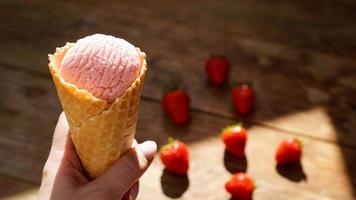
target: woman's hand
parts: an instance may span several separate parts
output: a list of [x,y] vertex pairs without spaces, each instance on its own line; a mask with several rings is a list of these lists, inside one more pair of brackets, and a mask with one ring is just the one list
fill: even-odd
[[39,200],[56,199],[97,199],[118,200],[122,199],[126,200],[136,199],[138,192],[138,180],[148,168],[152,161],[157,148],[156,143],[149,141],[136,145],[124,155],[114,163],[115,164],[102,175],[90,182],[83,174],[83,170],[79,159],[76,153],[70,137],[68,125],[64,114],[62,113],[59,118],[53,137],[53,141],[49,156],[44,167],[42,181],[39,193]]

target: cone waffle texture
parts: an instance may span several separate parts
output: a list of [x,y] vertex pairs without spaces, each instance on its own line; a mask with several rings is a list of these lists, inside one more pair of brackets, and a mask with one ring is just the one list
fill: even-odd
[[139,52],[142,66],[141,71],[139,76],[121,97],[118,97],[112,104],[108,104],[105,100],[98,99],[86,90],[79,89],[74,85],[65,81],[59,74],[60,65],[64,56],[68,49],[75,45],[72,43],[67,43],[64,47],[56,49],[55,55],[49,55],[49,68],[53,78],[61,104],[68,120],[72,140],[83,166],[90,178],[94,178],[100,175],[106,170],[124,153],[130,149],[133,141],[136,128],[137,118],[141,93],[147,67],[144,53],[137,48]]

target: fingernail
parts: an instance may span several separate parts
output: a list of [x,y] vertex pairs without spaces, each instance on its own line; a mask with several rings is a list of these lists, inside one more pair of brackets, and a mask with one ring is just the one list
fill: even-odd
[[153,141],[146,141],[142,143],[137,145],[136,147],[139,151],[143,153],[146,158],[147,160],[148,158],[148,160],[153,158],[157,150],[157,144]]

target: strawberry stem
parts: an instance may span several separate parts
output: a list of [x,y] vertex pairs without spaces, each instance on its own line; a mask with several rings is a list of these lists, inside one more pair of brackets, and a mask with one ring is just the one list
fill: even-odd
[[302,147],[303,149],[304,143],[302,141],[296,138],[295,139],[298,143],[301,149]]
[[222,131],[222,132],[229,131],[237,127],[243,127],[243,122],[241,121],[235,124],[229,125],[223,128]]
[[176,140],[174,138],[170,137],[168,139],[168,144],[170,144],[174,142]]
[[160,152],[162,152],[167,149],[175,143],[176,141],[174,138],[170,137],[168,139],[168,143],[164,145],[160,148]]
[[257,185],[255,180],[252,181],[253,187],[253,189],[255,189],[259,186]]
[[236,124],[234,125],[236,126],[243,127],[243,122],[241,121]]

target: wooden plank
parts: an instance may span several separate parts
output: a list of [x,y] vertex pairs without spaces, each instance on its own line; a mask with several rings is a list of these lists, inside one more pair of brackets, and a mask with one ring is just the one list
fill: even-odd
[[37,198],[38,189],[38,185],[30,182],[26,182],[22,180],[4,175],[0,175],[0,189],[1,187],[0,198],[3,200],[17,200],[21,199],[32,200],[36,200]]
[[[181,199],[203,198],[208,199],[226,198],[228,196],[223,189],[223,185],[232,170],[237,169],[244,170],[243,162],[229,158],[224,158],[224,152],[223,145],[218,137],[218,133],[221,127],[234,121],[209,116],[204,114],[193,113],[194,121],[188,128],[177,128],[164,119],[164,114],[160,112],[160,104],[144,101],[143,100],[137,136],[140,141],[147,139],[153,139],[160,144],[164,143],[169,136],[174,136],[188,143],[191,156],[191,168],[189,176],[189,186],[175,183],[187,184],[187,180],[173,176],[163,172],[163,168],[157,156],[152,166],[141,182],[141,199],[168,199],[175,198],[181,195]],[[334,144],[301,137],[305,150],[302,163],[303,173],[297,169],[290,175],[281,176],[275,168],[274,159],[274,150],[280,140],[290,136],[284,133],[258,126],[252,126],[249,130],[249,142],[247,148],[247,172],[256,178],[258,187],[255,194],[255,199],[263,199],[267,198],[280,199],[352,199],[352,181],[356,177],[353,171],[347,172],[345,162],[353,166],[356,156],[356,150],[342,148]],[[9,157],[2,165],[0,173],[6,173],[19,178],[28,180],[39,181],[38,176],[41,171],[43,162],[39,162],[30,156],[23,156],[7,151],[12,156],[6,155],[0,157]],[[19,162],[32,164],[32,166],[25,165],[20,168]],[[45,153],[35,151],[32,153],[41,154]],[[306,180],[302,179],[305,172]],[[23,143],[24,148],[29,143]],[[34,175],[28,175],[30,170]],[[155,120],[154,125],[151,121]]]
[[[46,54],[68,41],[72,41],[81,36],[96,32],[104,32],[122,36],[145,50],[148,54],[150,68],[143,96],[160,100],[163,88],[173,80],[186,87],[191,94],[193,108],[230,118],[236,117],[231,109],[229,92],[227,88],[217,89],[210,86],[205,82],[204,62],[210,53],[224,53],[232,60],[231,81],[250,81],[254,84],[257,94],[256,112],[248,120],[302,134],[355,146],[356,137],[352,132],[356,126],[355,107],[353,100],[356,95],[356,81],[353,76],[356,72],[355,60],[350,56],[346,59],[311,51],[306,51],[253,38],[246,38],[230,29],[235,27],[236,18],[223,22],[226,17],[210,11],[217,6],[213,1],[206,4],[210,8],[199,12],[194,4],[190,9],[177,9],[177,16],[191,16],[195,19],[198,14],[203,19],[209,19],[209,24],[193,21],[189,23],[183,23],[172,15],[162,19],[159,14],[167,15],[154,3],[149,5],[149,9],[144,8],[131,9],[136,2],[115,4],[108,8],[98,2],[96,6],[85,4],[79,8],[76,3],[60,4],[54,11],[51,3],[39,2],[29,5],[20,1],[5,1],[1,4],[3,19],[12,17],[0,26],[3,45],[0,46],[0,62],[10,66],[38,72],[43,76],[48,75]],[[297,12],[301,5],[293,11],[294,7],[286,5],[277,8],[276,14],[280,18],[286,17],[290,11],[294,20],[314,20],[316,24],[319,19],[317,15],[304,15]],[[266,3],[252,3],[236,9],[247,10],[246,21],[253,13],[249,7],[271,14]],[[348,14],[323,19],[330,23],[341,23]],[[223,2],[218,8],[223,10],[235,4],[231,2]],[[326,124],[330,121],[334,122],[330,126],[324,127],[319,124]],[[15,28],[19,22],[24,29]],[[339,15],[343,6],[337,6]],[[68,17],[59,17],[65,12]],[[54,33],[43,36],[43,32]],[[242,27],[238,22],[236,27]],[[88,8],[92,12],[86,12]],[[159,42],[156,41],[159,34]],[[85,10],[86,14],[81,15]]]
[[[280,10],[271,9],[268,3],[252,3],[230,2],[220,3],[218,7],[213,0],[203,4],[210,8],[198,10],[199,4],[188,5],[190,9],[179,9],[170,11],[166,13],[162,8],[161,4],[153,3],[137,8],[137,2],[131,1],[118,4],[113,3],[108,9],[107,3],[94,6],[90,3],[78,2],[59,2],[55,9],[50,2],[45,1],[27,2],[17,1],[2,1],[0,5],[1,16],[4,20],[0,27],[0,34],[3,44],[2,60],[10,60],[26,66],[33,60],[33,66],[42,66],[45,62],[43,55],[47,54],[49,49],[53,49],[67,41],[71,41],[81,36],[96,32],[106,32],[120,35],[130,40],[142,47],[157,47],[169,52],[178,50],[190,54],[189,50],[193,48],[199,52],[222,53],[232,45],[231,40],[247,37],[263,45],[264,40],[250,36],[255,34],[241,34],[248,24],[254,22],[247,20],[254,15],[262,15],[257,17],[266,19],[263,12],[271,12],[266,15],[274,14],[278,16],[276,21],[285,20],[284,24],[288,23],[293,16],[297,14],[298,8],[294,6],[275,6]],[[314,20],[316,24],[325,21],[331,24],[337,24],[345,29],[345,19],[351,19],[355,12],[344,13],[344,15],[333,15],[322,17],[310,16],[306,13],[299,13],[300,17],[296,17],[295,21],[302,20]],[[229,19],[229,17],[215,12],[210,9],[228,10],[225,12],[234,12],[231,8],[250,12],[244,17],[247,22],[237,23],[240,17]],[[278,30],[282,32],[275,39],[281,39],[280,35],[288,35],[287,30]],[[178,20],[182,15],[193,20],[186,21]],[[303,43],[303,37],[295,37],[294,41]],[[335,39],[346,39],[350,37],[340,37],[335,33]],[[180,1],[171,1],[167,4],[180,4]],[[329,46],[328,48],[340,52],[340,48],[333,48]],[[351,53],[355,53],[355,48],[346,50]],[[354,29],[347,29],[352,37]],[[266,31],[260,30],[254,32],[266,34]],[[195,20],[206,20],[211,23],[205,23]],[[265,21],[266,27],[270,27],[269,21]],[[43,56],[31,59],[35,54]],[[353,36],[347,43],[353,43]],[[156,43],[158,34],[160,42]],[[279,44],[283,46],[289,46],[284,43]],[[350,56],[349,59],[354,60],[354,56]],[[287,12],[284,15],[278,12]],[[269,47],[266,52],[272,51]],[[234,31],[230,29],[237,29],[240,31]],[[156,26],[151,26],[153,21]],[[289,9],[297,9],[293,12]],[[311,35],[314,31],[308,31]],[[178,32],[179,38],[175,37]],[[299,50],[310,50],[308,48]],[[216,33],[220,33],[218,38]],[[23,27],[19,30],[18,26]],[[65,11],[66,15],[62,16]]]
[[[219,138],[219,131],[223,126],[233,123],[233,120],[193,111],[192,120],[188,126],[180,127],[175,126],[167,119],[162,111],[160,103],[155,101],[143,100],[141,106],[137,136],[138,141],[153,139],[161,145],[171,136],[178,138],[189,144],[191,159],[191,168],[188,180],[175,177],[166,173],[162,176],[162,165],[157,157],[149,171],[142,180],[140,199],[169,199],[181,196],[181,199],[192,199],[197,198],[214,199],[228,198],[222,186],[232,171],[237,169],[244,170],[244,163],[225,156],[223,146]],[[302,166],[307,180],[304,180],[300,170],[291,175],[280,175],[275,168],[273,154],[278,142],[291,135],[284,132],[269,129],[259,125],[247,124],[249,128],[249,141],[247,149],[246,171],[256,178],[258,186],[255,195],[255,199],[263,199],[267,198],[276,199],[353,199],[352,189],[355,185],[355,173],[352,168],[355,164],[356,153],[355,149],[342,147],[335,143],[322,141],[306,137],[300,137],[304,143],[305,149]],[[59,112],[59,107],[54,89],[50,80],[37,78],[23,72],[0,69],[0,73],[5,84],[1,86],[4,95],[19,103],[12,107],[10,101],[1,101],[4,108],[13,108],[6,112],[1,112],[3,119],[8,119],[1,126],[1,130],[9,130],[2,133],[0,144],[0,154],[3,159],[0,166],[0,173],[35,183],[39,183],[43,165],[48,153],[53,127]],[[42,88],[40,93],[36,90],[23,90],[29,87],[34,88]]]
[[[169,1],[164,3],[135,1],[123,2],[118,3],[114,1],[106,3],[81,1],[71,2],[58,2],[55,9],[48,1],[27,2],[19,0],[11,1],[2,1],[3,15],[8,16],[15,16],[19,19],[11,20],[3,20],[4,24],[11,26],[16,29],[18,20],[33,20],[35,24],[24,24],[23,28],[33,30],[26,35],[36,36],[44,30],[54,35],[61,31],[67,34],[73,31],[79,31],[88,26],[93,29],[100,25],[95,24],[102,15],[108,14],[113,17],[104,19],[121,23],[126,20],[116,16],[127,13],[138,18],[148,18],[152,23],[163,19],[171,23],[183,23],[191,27],[201,27],[205,29],[216,29],[220,31],[226,30],[227,34],[251,37],[266,40],[299,48],[317,49],[326,52],[330,52],[354,58],[356,44],[353,39],[356,34],[356,29],[353,22],[356,17],[354,10],[356,6],[355,2],[333,0],[325,2],[320,0],[311,2],[307,1],[292,2],[288,1],[282,1],[271,3],[267,1],[254,1],[246,2],[241,0],[237,1],[207,1],[202,4],[198,2],[194,3],[183,4],[179,1]],[[46,20],[54,23],[43,25],[39,20]],[[30,12],[31,17],[25,18],[22,17]],[[133,23],[127,23],[126,27]],[[84,17],[79,17],[81,13]],[[68,20],[72,16],[72,21]],[[66,15],[61,14],[65,11]],[[83,22],[82,18],[86,18]],[[62,23],[65,21],[70,23]]]
[[[246,37],[265,40],[299,49],[312,49],[344,56],[351,58],[355,51],[355,44],[352,40],[352,36],[356,35],[355,28],[350,20],[356,18],[355,14],[352,10],[356,5],[353,3],[347,5],[334,1],[315,3],[299,1],[295,2],[285,1],[276,3],[272,3],[268,1],[255,1],[251,2],[239,1],[206,1],[204,4],[198,3],[183,4],[179,1],[171,1],[163,3],[151,3],[142,9],[137,8],[137,2],[131,1],[127,4],[114,4],[111,8],[112,12],[120,10],[120,13],[129,13],[134,16],[138,16],[151,22],[164,21],[175,26],[171,31],[177,33],[181,36],[180,27],[182,25],[189,27],[192,31],[191,37],[196,38],[191,42],[196,45],[200,43],[200,30],[205,34],[203,38],[208,38],[211,31],[217,31],[224,34],[228,45],[229,37]],[[161,8],[173,7],[176,9],[163,9]],[[170,36],[174,41],[180,39]],[[169,30],[159,35],[164,36]],[[220,43],[216,42],[220,46],[225,46]],[[318,6],[318,10],[313,8]]]
[[[161,93],[159,89],[176,74],[189,78],[176,80],[189,88],[195,109],[227,118],[234,118],[229,105],[228,89],[219,90],[206,85],[203,80],[204,74],[203,66],[205,58],[212,52],[226,53],[233,62],[232,79],[243,80],[252,80],[258,93],[257,112],[249,120],[308,136],[355,146],[355,137],[353,133],[355,126],[354,104],[355,92],[354,35],[355,29],[349,26],[346,20],[354,19],[354,4],[350,2],[327,1],[328,8],[315,10],[311,13],[301,12],[311,4],[298,3],[269,4],[262,2],[244,2],[237,7],[231,2],[216,3],[209,0],[203,10],[199,4],[189,4],[189,9],[179,1],[180,9],[163,12],[155,2],[139,8],[134,1],[113,4],[108,8],[97,2],[94,7],[91,2],[78,7],[76,3],[58,2],[55,9],[50,2],[40,2],[0,1],[0,25],[0,62],[7,64],[6,68],[20,67],[25,70],[39,72],[41,77],[48,75],[46,54],[52,49],[76,38],[96,31],[115,34],[126,38],[150,53],[150,72],[146,82],[144,93],[146,99],[160,99]],[[2,136],[0,140],[2,157],[7,157],[2,161],[1,170],[27,180],[38,181],[42,166],[37,164],[44,162],[49,147],[52,130],[59,108],[54,89],[48,81],[38,79],[21,72],[14,74],[1,70],[2,82],[0,86],[6,97],[0,100],[1,119],[0,125]],[[149,138],[152,136],[142,134],[148,132],[173,133],[182,139],[196,145],[209,129],[203,129],[199,126],[215,127],[216,133],[225,122],[212,123],[194,112],[193,125],[183,128],[177,128],[164,121],[160,123],[163,127],[151,127],[144,122],[140,123],[138,138]],[[331,172],[338,174],[338,170],[343,172],[337,186],[346,184],[348,169],[351,185],[355,188],[355,177],[352,170],[356,156],[346,148],[327,148],[321,145],[322,152],[318,149],[312,150],[327,158],[329,152],[335,152],[323,167],[334,166],[338,161],[346,166],[337,165]],[[285,182],[276,182],[262,179],[263,187],[259,190],[261,199],[275,199],[275,195],[281,193],[283,199],[293,199],[297,191],[304,187],[278,187]],[[319,194],[342,199],[352,198],[350,190],[346,189],[346,198],[333,191],[325,191],[318,188],[317,192],[306,190],[296,199],[323,199]],[[210,195],[191,188],[199,182],[195,177],[183,198],[187,199],[201,195]],[[144,102],[142,106],[155,107],[143,110],[158,116],[159,105],[151,102]],[[313,181],[317,186],[343,191],[328,182],[324,184]],[[170,1],[166,7],[160,2],[160,8],[175,7],[178,2]],[[323,54],[300,50],[307,47],[323,52]],[[231,119],[222,119],[213,116],[214,121],[225,120],[227,124]],[[348,59],[335,57],[324,53],[330,53],[343,56]],[[154,180],[161,174],[162,170],[156,170]],[[155,198],[157,193],[146,194],[146,189],[145,196]],[[218,140],[214,142],[202,144],[215,146]],[[206,153],[203,146],[196,152]],[[310,173],[324,176],[313,169]],[[191,132],[196,134],[181,136],[185,132]],[[227,13],[214,13],[224,9]],[[346,158],[343,162],[339,152]],[[167,193],[179,194],[176,190]],[[215,190],[221,185],[213,185]],[[301,88],[294,91],[288,88]],[[157,186],[158,182],[148,183]],[[24,161],[25,166],[19,166]],[[293,50],[290,46],[298,48]]]
[[[345,152],[341,153],[339,147],[326,143],[308,139],[302,138],[304,145],[304,157],[302,163],[302,169],[298,168],[294,168],[290,174],[284,176],[280,175],[274,164],[274,149],[280,140],[287,137],[283,132],[273,131],[258,126],[254,126],[249,129],[249,141],[247,147],[247,158],[246,171],[256,179],[257,188],[253,199],[353,199],[352,190],[352,186],[347,178],[336,177],[334,173],[341,174],[345,173],[342,156],[349,155]],[[181,178],[165,174],[162,170],[162,164],[158,161],[158,157],[142,180],[142,187],[139,199],[172,199],[179,196],[183,199],[227,199],[228,195],[224,192],[223,185],[230,175],[229,169],[238,169],[243,170],[245,165],[243,161],[231,159],[224,159],[224,149],[220,140],[214,135],[219,128],[215,123],[221,119],[210,118],[204,116],[203,122],[207,124],[215,124],[210,127],[206,125],[203,129],[207,129],[204,135],[204,139],[190,144],[190,150],[192,162],[188,181],[183,178]],[[181,136],[183,140],[194,135],[201,135],[191,131],[189,135]],[[355,154],[351,153],[353,158],[346,156],[350,159],[354,159]],[[280,173],[287,171],[282,169]],[[229,120],[224,123],[230,123]],[[166,195],[161,197],[160,194]],[[347,196],[344,191],[349,194]]]
[[[353,163],[356,158],[353,149],[342,148],[332,143],[328,143],[312,139],[300,137],[303,141],[305,150],[302,166],[307,180],[303,180],[303,173],[299,170],[293,171],[292,175],[281,176],[277,171],[274,164],[274,151],[279,141],[290,136],[282,131],[271,130],[264,127],[254,125],[249,127],[249,141],[247,151],[247,171],[256,177],[258,186],[254,199],[353,199],[352,190],[355,185],[355,174],[352,169]],[[244,169],[244,162],[230,160],[230,164],[224,164],[224,154],[223,146],[218,136],[220,129],[227,124],[233,123],[232,120],[225,119],[194,113],[191,125],[187,128],[179,129],[171,126],[168,121],[158,115],[140,115],[140,119],[138,137],[140,140],[153,138],[161,144],[162,134],[168,136],[173,135],[190,144],[192,163],[191,172],[189,176],[189,186],[185,192],[181,197],[183,199],[193,199],[197,198],[208,199],[220,199],[227,196],[221,188],[229,175],[228,169]],[[185,179],[173,178],[168,176],[168,181],[158,175],[162,176],[162,166],[160,162],[157,163],[158,158],[153,164],[153,166],[142,181],[146,188],[142,188],[141,199],[148,197],[156,198],[159,191],[171,197],[162,197],[162,199],[169,199],[177,196],[185,189],[184,185],[179,187],[171,182],[186,183]],[[349,195],[344,196],[343,192],[336,194],[331,187],[326,185],[330,181],[333,186],[335,182],[339,183],[335,191],[348,191]],[[345,174],[348,178],[334,179],[334,173],[340,174],[340,172]],[[158,182],[164,179],[163,183],[167,184],[172,186],[161,186],[161,190],[157,190]],[[145,113],[156,113],[159,107],[153,108],[151,112],[147,111]],[[150,123],[145,123],[146,118],[148,122],[155,120],[155,126]],[[156,165],[160,170],[156,171]],[[280,170],[282,174],[286,171]]]
[[[352,131],[356,124],[355,110],[352,102],[356,97],[356,90],[351,85],[356,83],[356,79],[351,75],[356,73],[354,67],[342,67],[338,61],[332,62],[320,56],[315,63],[303,65],[298,61],[274,60],[274,56],[254,53],[260,51],[249,46],[249,42],[245,41],[246,45],[242,50],[233,50],[229,55],[233,65],[230,76],[231,81],[250,81],[254,86],[256,93],[256,111],[247,120],[258,122],[282,129],[315,137],[341,142],[354,146],[356,138]],[[194,57],[186,57],[182,56],[175,60],[166,53],[152,57],[149,63],[150,69],[144,95],[157,99],[161,97],[163,89],[159,90],[156,88],[164,88],[168,81],[177,82],[187,89],[191,95],[192,107],[229,118],[237,118],[232,109],[230,92],[228,87],[220,88],[215,88],[206,83],[203,56],[198,59]],[[285,53],[292,53],[286,56],[295,57],[297,52],[289,51]],[[274,48],[280,54],[284,48]],[[330,127],[320,127],[324,124],[330,124],[332,122]],[[333,79],[333,84],[328,83]],[[265,45],[267,51],[269,45]],[[237,59],[235,55],[240,55]]]

